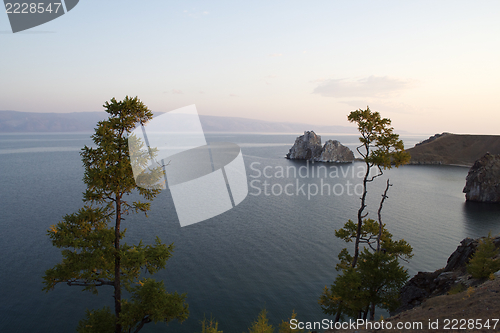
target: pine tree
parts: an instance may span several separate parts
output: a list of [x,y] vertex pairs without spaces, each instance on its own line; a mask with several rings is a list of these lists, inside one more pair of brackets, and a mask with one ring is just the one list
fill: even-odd
[[[368,314],[373,321],[376,306],[387,309],[394,309],[397,305],[399,290],[408,278],[407,272],[399,263],[399,259],[408,260],[412,255],[412,247],[404,240],[394,241],[382,222],[382,208],[391,184],[388,179],[377,212],[378,221],[368,218],[366,211],[367,185],[383,174],[383,170],[408,163],[410,156],[404,150],[404,144],[390,126],[391,120],[387,118],[382,118],[378,112],[372,112],[367,106],[366,110],[357,110],[349,113],[348,120],[357,124],[361,135],[359,139],[361,144],[357,149],[365,162],[366,170],[363,179],[363,190],[360,207],[357,213],[357,223],[349,219],[341,229],[335,231],[335,236],[347,242],[354,242],[354,252],[352,256],[345,247],[338,255],[339,262],[336,268],[339,273],[330,288],[325,287],[319,301],[324,313],[331,315],[336,315],[335,322],[347,317],[367,319]],[[371,176],[372,168],[376,168],[376,174]],[[359,248],[362,243],[365,248]]]
[[[97,294],[98,287],[108,285],[114,288],[114,314],[108,306],[101,309],[88,311],[78,327],[79,333],[112,332],[138,332],[146,323],[163,321],[167,322],[175,319],[182,321],[188,317],[188,307],[185,301],[185,295],[167,293],[162,282],[158,282],[151,278],[140,278],[141,268],[151,275],[165,267],[166,261],[172,256],[173,244],[164,245],[157,236],[153,245],[144,245],[142,241],[134,245],[121,242],[125,235],[122,223],[127,215],[141,212],[146,213],[150,208],[150,202],[130,202],[127,196],[136,191],[147,201],[151,201],[159,192],[158,188],[146,188],[138,187],[133,176],[129,155],[129,148],[135,151],[131,154],[134,158],[146,160],[148,151],[140,148],[142,142],[136,141],[132,147],[128,147],[128,134],[139,124],[144,124],[152,118],[152,113],[137,97],[131,98],[127,97],[122,101],[118,101],[114,98],[104,104],[105,111],[110,115],[107,120],[99,122],[92,139],[96,147],[83,147],[81,154],[85,170],[83,181],[88,186],[84,194],[84,207],[75,213],[64,216],[62,221],[51,227],[48,233],[54,246],[62,249],[63,261],[47,271],[44,276],[44,290],[49,291],[61,282],[73,286],[83,286],[87,290]],[[159,181],[164,175],[161,166],[146,171],[149,178]],[[131,295],[129,299],[122,299],[122,294],[125,289]]]
[[496,271],[500,270],[500,259],[494,257],[498,256],[499,251],[496,247],[491,236],[491,231],[487,237],[481,240],[480,241],[475,253],[474,253],[467,266],[467,270],[469,274],[471,274],[473,278],[486,278]]
[[249,329],[249,333],[272,333],[274,332],[274,328],[268,322],[267,313],[266,309],[264,309],[259,313],[258,318],[255,322],[254,321]]
[[296,318],[297,315],[295,311],[292,311],[292,314],[288,321],[282,321],[278,328],[278,333],[305,333],[305,330],[297,328],[295,329],[294,330],[291,326],[291,320]]
[[[355,267],[358,259],[361,230],[363,219],[368,215],[363,213],[366,207],[367,185],[383,174],[383,169],[391,169],[393,166],[398,167],[409,162],[410,156],[404,149],[403,141],[399,139],[399,135],[394,133],[391,124],[391,120],[387,118],[382,118],[378,112],[372,112],[368,106],[366,110],[359,109],[350,113],[348,117],[349,122],[355,122],[358,126],[358,130],[362,136],[359,139],[361,144],[357,149],[365,163],[366,169],[363,181],[363,193],[361,199],[361,204],[357,214],[357,235],[355,241],[355,250],[351,266]],[[370,172],[373,167],[377,168],[378,173],[370,177]],[[379,234],[382,232],[380,228]]]
[[218,322],[211,317],[208,321],[206,318],[203,319],[201,323],[202,325],[202,329],[201,333],[223,333],[223,331],[219,331],[218,328]]

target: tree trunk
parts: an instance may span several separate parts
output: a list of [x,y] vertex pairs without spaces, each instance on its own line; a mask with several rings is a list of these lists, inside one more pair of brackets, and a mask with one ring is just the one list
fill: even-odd
[[361,205],[358,211],[357,218],[358,219],[357,224],[357,231],[355,243],[355,251],[353,259],[352,265],[353,269],[356,265],[359,254],[359,247],[363,217],[364,219],[363,213],[366,206],[365,202],[366,200],[367,190],[367,186],[368,178],[370,170],[370,166],[369,163],[366,163],[367,171],[366,169],[365,175],[363,181],[363,194],[361,200]]
[[363,320],[364,320],[366,321],[368,313],[368,306],[367,306],[363,313]]
[[339,322],[341,315],[342,311],[339,309],[336,314],[335,321],[335,323]]
[[115,333],[122,333],[122,329],[121,325],[118,321],[120,319],[121,307],[121,296],[120,273],[121,269],[120,244],[120,234],[121,212],[121,202],[119,197],[117,195],[116,200],[116,213],[115,236],[115,257],[114,288],[115,310],[116,321],[117,320],[115,327]]
[[381,251],[380,250],[380,245],[383,227],[382,226],[382,222],[381,213],[385,199],[387,198],[387,193],[390,186],[393,186],[390,183],[389,179],[387,179],[387,182],[385,190],[382,196],[382,199],[379,206],[378,212],[379,232],[377,239],[377,252]]

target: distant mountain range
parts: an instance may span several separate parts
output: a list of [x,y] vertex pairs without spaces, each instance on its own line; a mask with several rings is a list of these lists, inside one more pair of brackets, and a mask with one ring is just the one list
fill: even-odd
[[[0,110],[0,133],[45,132],[92,132],[98,121],[106,119],[108,115],[104,112],[86,112],[64,113],[41,113],[10,111],[4,111]],[[234,117],[225,117],[200,115],[201,124],[205,132],[261,133],[292,133],[301,134],[307,130],[313,130],[317,133],[338,133],[353,134],[358,133],[356,127],[315,125],[299,123],[281,122],[274,122]],[[163,113],[157,113],[154,115],[160,115]]]

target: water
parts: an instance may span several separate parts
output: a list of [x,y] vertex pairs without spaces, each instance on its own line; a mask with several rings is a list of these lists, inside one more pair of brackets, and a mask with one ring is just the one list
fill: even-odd
[[[186,292],[191,317],[182,324],[148,324],[141,332],[198,332],[204,315],[218,319],[220,329],[227,333],[246,331],[261,309],[266,307],[271,324],[276,326],[295,310],[302,321],[318,321],[325,318],[316,302],[324,286],[332,283],[336,273],[337,254],[344,247],[353,248],[334,237],[334,230],[340,228],[346,220],[355,218],[359,200],[357,194],[347,195],[348,186],[352,193],[359,182],[357,172],[363,163],[356,163],[339,166],[318,163],[311,165],[282,158],[294,142],[296,135],[248,135],[212,134],[207,140],[235,142],[242,147],[249,182],[253,182],[247,198],[235,208],[212,219],[183,228],[179,224],[169,191],[163,191],[153,203],[148,219],[141,215],[128,216],[124,223],[128,231],[126,241],[151,243],[155,236],[176,246],[174,256],[168,261],[166,269],[155,275],[156,279],[163,279],[168,291]],[[90,134],[0,134],[0,225],[2,232],[0,236],[0,282],[0,332],[73,332],[85,309],[112,305],[112,287],[102,287],[98,296],[79,291],[79,287],[60,285],[48,293],[42,292],[42,277],[45,271],[60,261],[60,250],[52,246],[46,232],[50,225],[57,223],[63,215],[74,212],[82,206],[83,174],[79,153],[84,144],[91,145]],[[396,238],[403,238],[413,245],[415,256],[407,266],[411,275],[421,271],[431,271],[445,266],[447,258],[463,238],[483,236],[489,232],[500,233],[500,209],[498,205],[466,204],[462,191],[468,168],[447,166],[405,166],[398,169],[389,170],[369,188],[369,209],[373,217],[387,178],[393,183],[383,211],[384,222]],[[354,149],[358,137],[349,135],[324,135],[323,140],[335,138]],[[403,137],[408,147],[426,137]],[[316,185],[320,190],[322,183],[324,192],[307,197],[308,187],[313,193]],[[273,195],[286,188],[289,194]],[[280,175],[279,170],[290,170],[289,174]],[[265,195],[264,181],[269,195]],[[303,172],[294,175],[291,170]]]

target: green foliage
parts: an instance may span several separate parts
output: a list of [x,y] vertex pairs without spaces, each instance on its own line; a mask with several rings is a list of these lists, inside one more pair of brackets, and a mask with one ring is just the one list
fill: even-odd
[[[371,219],[364,219],[358,235],[358,226],[351,219],[345,223],[343,228],[335,231],[335,236],[349,244],[359,236],[360,242],[366,245],[360,253],[356,267],[352,265],[353,257],[345,247],[338,255],[339,261],[336,268],[339,272],[330,288],[326,287],[318,301],[324,313],[330,315],[337,315],[336,320],[365,317],[370,313],[370,319],[373,320],[376,306],[390,311],[397,308],[400,289],[408,279],[408,272],[399,264],[399,259],[408,260],[413,256],[411,246],[404,240],[394,241],[391,233],[385,228],[385,224],[380,225],[378,221]],[[379,232],[381,232],[379,252],[374,246],[378,241]]]
[[[355,267],[357,263],[360,248],[363,219],[367,214],[363,213],[366,207],[367,188],[367,184],[383,174],[383,169],[390,169],[393,165],[398,167],[409,162],[411,156],[404,149],[403,141],[399,139],[399,135],[394,133],[391,124],[391,120],[387,118],[382,118],[378,112],[372,112],[368,106],[366,110],[359,109],[351,112],[348,116],[348,121],[358,124],[358,130],[362,136],[359,139],[361,143],[357,150],[365,162],[366,169],[362,184],[363,184],[363,193],[361,197],[361,201],[357,216],[357,222],[356,226],[353,230],[354,234],[354,254],[352,260],[352,266]],[[379,223],[381,218],[380,212],[387,193],[388,188],[392,185],[387,180],[387,187],[384,193],[379,209]],[[378,173],[372,176],[370,173],[372,167],[378,168]],[[377,244],[377,251],[381,248]],[[378,231],[380,236],[381,230]]]
[[456,283],[458,284],[453,285],[448,292],[448,295],[454,295],[463,292],[465,290],[465,286],[461,283]]
[[67,215],[56,226],[52,226],[48,233],[54,246],[65,249],[62,252],[62,262],[53,268],[46,271],[44,278],[44,290],[48,291],[54,288],[56,284],[63,282],[73,285],[84,285],[84,289],[97,293],[97,287],[106,284],[112,285],[114,273],[114,246],[115,232],[113,228],[108,225],[110,218],[104,209],[85,206],[76,213]]
[[[135,245],[122,242],[127,229],[121,230],[121,224],[127,214],[142,212],[146,213],[150,207],[150,202],[128,202],[127,196],[136,191],[147,201],[151,200],[160,192],[159,188],[152,187],[146,188],[138,187],[134,178],[129,156],[129,151],[138,163],[135,167],[145,169],[140,171],[150,184],[160,182],[164,176],[161,166],[149,169],[144,162],[151,152],[143,148],[143,143],[136,139],[129,148],[127,139],[129,133],[139,124],[143,124],[152,118],[152,113],[137,97],[131,98],[127,97],[122,101],[112,100],[104,105],[109,116],[108,120],[100,121],[92,138],[96,147],[84,147],[81,153],[84,170],[83,180],[87,187],[84,193],[84,207],[75,213],[64,216],[62,220],[47,231],[54,246],[62,249],[62,261],[54,267],[46,271],[44,278],[44,290],[49,291],[62,282],[72,285],[82,286],[87,290],[97,293],[99,286],[109,285],[114,287],[115,315],[107,308],[89,311],[78,327],[79,332],[122,332],[123,330],[137,332],[148,322],[169,321],[175,319],[182,321],[188,317],[188,307],[185,301],[185,295],[171,294],[167,293],[162,283],[151,279],[140,279],[141,270],[153,274],[164,268],[173,251],[173,244],[165,245],[157,237],[153,245],[144,245],[142,241]],[[122,288],[130,293],[130,300],[121,299]]]
[[470,260],[467,266],[467,271],[475,278],[487,278],[493,273],[500,270],[500,260],[494,257],[498,255],[499,251],[496,247],[491,236],[490,232],[488,236],[480,241],[475,253]]
[[77,333],[106,333],[113,332],[115,328],[115,315],[111,311],[109,307],[105,307],[97,310],[86,310],[86,315],[84,319],[79,322],[77,329]]
[[255,322],[254,321],[249,329],[249,333],[272,333],[274,332],[274,328],[268,322],[267,313],[266,309],[264,309],[259,313],[258,318]]
[[201,320],[202,328],[202,332],[200,333],[223,333],[223,331],[219,331],[218,328],[218,322],[216,321],[211,317],[208,321],[205,317],[202,322]]
[[396,309],[398,305],[399,290],[404,284],[408,280],[409,276],[406,269],[400,265],[397,256],[391,254],[387,252],[372,252],[365,248],[360,256],[360,260],[357,269],[361,277],[362,285],[361,289],[363,293],[365,301],[369,304],[391,311]]
[[382,118],[378,112],[372,112],[368,106],[366,110],[359,109],[350,113],[348,117],[348,121],[358,124],[358,130],[361,134],[360,141],[365,150],[363,151],[358,150],[361,154],[366,162],[372,166],[376,166],[390,169],[393,165],[397,167],[409,162],[410,156],[404,149],[403,141],[399,139],[399,135],[394,133],[391,124],[391,120],[387,118]]
[[185,304],[185,294],[180,295],[176,293],[171,294],[166,292],[163,281],[158,282],[150,278],[146,278],[137,282],[135,286],[127,289],[132,293],[130,300],[122,300],[122,312],[120,318],[120,322],[124,330],[134,332],[140,326],[146,323],[152,322],[156,323],[161,321],[168,322],[175,319],[181,322],[187,319],[189,313],[187,304]]
[[[385,224],[382,224],[382,234],[380,242],[382,251],[393,256],[407,261],[413,257],[411,245],[403,239],[397,241],[393,240],[393,235],[386,229]],[[364,219],[361,226],[360,243],[367,244],[373,251],[377,251],[374,245],[376,244],[380,228],[379,222],[372,219]],[[348,220],[341,229],[335,231],[335,236],[348,243],[356,239],[357,231],[357,226],[352,220]],[[339,263],[337,267],[341,269],[351,265],[352,261],[352,257],[349,253],[347,249],[343,249],[339,254]]]
[[407,280],[409,276],[406,269],[400,266],[397,256],[385,252],[373,252],[366,248],[360,253],[358,264],[354,269],[351,265],[346,265],[339,269],[341,271],[337,276],[330,288],[326,287],[319,299],[319,303],[324,313],[330,315],[334,315],[339,314],[339,319],[345,319],[345,316],[352,318],[358,318],[365,313],[372,312],[371,308],[376,306],[390,311],[395,309],[398,305],[399,290]]
[[337,276],[330,288],[325,287],[321,296],[318,302],[320,305],[324,313],[330,315],[338,315],[339,319],[345,319],[345,316],[355,318],[357,318],[360,311],[366,308],[367,304],[366,299],[366,291],[362,289],[362,277],[356,269],[349,265],[346,265]]
[[292,314],[288,321],[282,321],[278,328],[278,333],[305,333],[305,330],[296,328],[297,329],[292,329],[290,322],[292,319],[296,319],[297,314],[296,313],[295,311],[292,311]]

